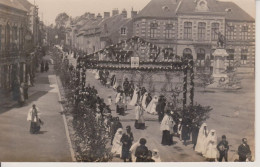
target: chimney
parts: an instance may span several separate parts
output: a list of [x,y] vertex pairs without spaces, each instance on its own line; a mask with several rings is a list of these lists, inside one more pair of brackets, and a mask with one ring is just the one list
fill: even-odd
[[119,10],[118,9],[114,9],[113,11],[112,9],[112,16],[114,16],[118,14],[119,14]]
[[110,16],[110,12],[104,12],[104,19],[111,17]]
[[137,16],[137,11],[135,11],[132,9],[131,13],[131,17],[132,19]]
[[90,19],[94,19],[95,18],[95,14],[94,13],[90,13],[89,16]]
[[124,18],[127,18],[127,13],[126,9],[123,9],[122,14]]
[[102,18],[101,14],[99,12],[96,18],[99,20],[103,19]]

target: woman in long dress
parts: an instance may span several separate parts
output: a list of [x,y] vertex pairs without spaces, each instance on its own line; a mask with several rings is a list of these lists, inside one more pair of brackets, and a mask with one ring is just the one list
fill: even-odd
[[122,149],[122,145],[121,140],[123,133],[123,129],[121,128],[119,128],[116,133],[113,140],[113,145],[111,151],[114,155],[115,153],[115,156],[118,156],[118,154],[121,158]]
[[137,86],[134,91],[134,93],[132,99],[129,104],[129,105],[134,106],[135,106],[138,100],[138,95],[139,89]]
[[162,138],[161,144],[164,145],[171,145],[173,143],[171,135],[171,131],[173,130],[174,122],[172,116],[171,116],[169,111],[167,111],[161,123],[160,129],[162,132],[163,133]]
[[147,112],[150,114],[155,115],[157,114],[156,109],[157,103],[158,105],[158,96],[155,95],[149,105],[147,106],[146,111]]
[[209,161],[216,161],[217,157],[217,135],[215,130],[210,130],[209,134],[206,140],[205,150],[204,157]]
[[35,106],[37,105],[33,104],[32,108],[29,111],[27,117],[27,121],[30,121],[31,122],[30,127],[30,132],[31,134],[35,134],[39,132],[41,127],[40,124],[41,126],[41,121],[39,115],[39,108]]
[[135,109],[135,117],[136,115],[135,128],[138,129],[145,129],[145,122],[143,114],[144,114],[143,110],[140,104],[141,103],[137,103]]
[[200,128],[197,140],[197,145],[196,143],[195,151],[202,154],[203,153],[205,152],[205,145],[206,139],[208,135],[208,133],[207,124],[205,123],[204,122]]
[[148,95],[147,91],[146,94],[145,92],[142,98],[142,107],[145,111],[146,107],[146,99]]

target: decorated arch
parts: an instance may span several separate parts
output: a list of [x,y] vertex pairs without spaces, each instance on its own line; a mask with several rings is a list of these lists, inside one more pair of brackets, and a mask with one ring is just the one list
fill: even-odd
[[[186,107],[188,104],[193,105],[194,97],[194,72],[193,68],[194,64],[192,56],[192,53],[187,50],[188,56],[179,56],[171,52],[166,48],[163,49],[139,37],[134,37],[129,39],[107,47],[94,53],[82,56],[78,58],[78,62],[77,67],[80,68],[101,70],[116,71],[140,72],[153,73],[159,72],[174,73],[183,73],[182,83],[183,103],[183,107]],[[164,59],[165,55],[169,55],[169,59]]]

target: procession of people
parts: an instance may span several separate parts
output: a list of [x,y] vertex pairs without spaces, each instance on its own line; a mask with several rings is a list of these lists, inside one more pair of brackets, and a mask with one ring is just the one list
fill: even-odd
[[[208,162],[228,160],[229,145],[227,141],[227,137],[223,134],[222,139],[218,144],[217,137],[217,132],[213,129],[209,130],[205,122],[201,125],[192,123],[193,120],[183,117],[179,113],[174,110],[173,102],[167,100],[165,96],[161,94],[153,94],[147,91],[146,88],[139,85],[135,85],[135,82],[126,78],[121,82],[117,75],[111,71],[103,70],[88,70],[83,66],[78,63],[76,67],[68,63],[67,58],[68,55],[64,55],[64,61],[67,65],[68,72],[73,75],[73,82],[78,85],[74,91],[74,97],[73,102],[79,109],[82,105],[87,104],[96,111],[96,121],[106,126],[107,133],[111,140],[111,152],[115,157],[119,157],[125,162],[160,162],[162,161],[157,148],[151,148],[150,151],[145,143],[149,143],[149,139],[141,138],[137,141],[135,141],[133,127],[137,130],[146,130],[147,128],[145,114],[157,115],[158,121],[158,128],[161,132],[161,140],[160,142],[162,146],[169,146],[178,142],[173,140],[175,135],[182,142],[184,146],[188,146],[189,140],[193,145],[194,151],[204,157]],[[99,81],[105,88],[115,90],[115,97],[111,94],[107,96],[106,103],[103,98],[99,96],[97,89],[89,84],[86,87],[86,78],[88,72],[88,75],[92,73],[95,79]],[[246,139],[243,139],[243,144],[240,145],[238,149],[239,161],[249,161],[251,154],[250,149],[246,142]],[[131,127],[131,125],[126,125],[125,131],[119,117],[124,118],[133,108],[135,117]],[[33,123],[32,119],[27,119],[32,122],[31,127],[33,133],[37,132],[39,127]],[[115,107],[115,112],[118,116],[114,117],[114,111],[110,108],[114,105]],[[34,109],[30,111],[39,111]]]

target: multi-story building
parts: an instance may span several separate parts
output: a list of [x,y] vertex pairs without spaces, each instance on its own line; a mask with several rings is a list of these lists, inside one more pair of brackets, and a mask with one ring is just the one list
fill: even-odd
[[44,27],[42,23],[42,27],[40,25],[37,6],[33,5],[26,0],[1,0],[0,3],[0,88],[1,92],[9,92],[12,88],[14,82],[22,83],[23,82],[27,82],[28,78],[27,74],[32,74],[35,65],[34,61],[35,57],[32,53],[37,45],[42,44],[42,37],[40,34],[40,29]]
[[0,87],[1,91],[11,90],[14,81],[19,80],[22,82],[26,80],[25,71],[26,66],[25,64],[26,60],[22,55],[24,44],[24,38],[26,30],[27,14],[27,10],[18,2],[14,0],[2,0],[0,3]]
[[[129,39],[132,35],[133,30],[132,19],[127,17],[127,11],[123,10],[120,14],[117,8],[112,11],[112,16],[110,16],[110,12],[104,12],[104,18],[99,14],[96,16],[90,13],[86,15],[86,19],[82,19],[77,23],[72,24],[67,29],[67,33],[66,37],[67,45],[69,45],[73,48],[78,48],[76,49],[82,50],[88,53],[92,53],[99,50],[104,48],[109,45],[118,43],[119,41]],[[134,17],[136,12],[132,10],[132,16]],[[82,20],[84,20],[83,24]]]
[[172,53],[180,56],[187,55],[192,55],[197,61],[198,66],[204,65],[206,59],[210,59],[212,54],[217,47],[218,33],[225,35],[226,39],[226,49],[229,54],[228,63],[236,61],[240,62],[242,66],[254,67],[255,51],[255,20],[243,10],[233,2],[224,2],[216,0],[151,0],[151,2],[135,17],[133,27],[133,34],[141,37],[148,41],[158,45],[163,48],[167,54]]

